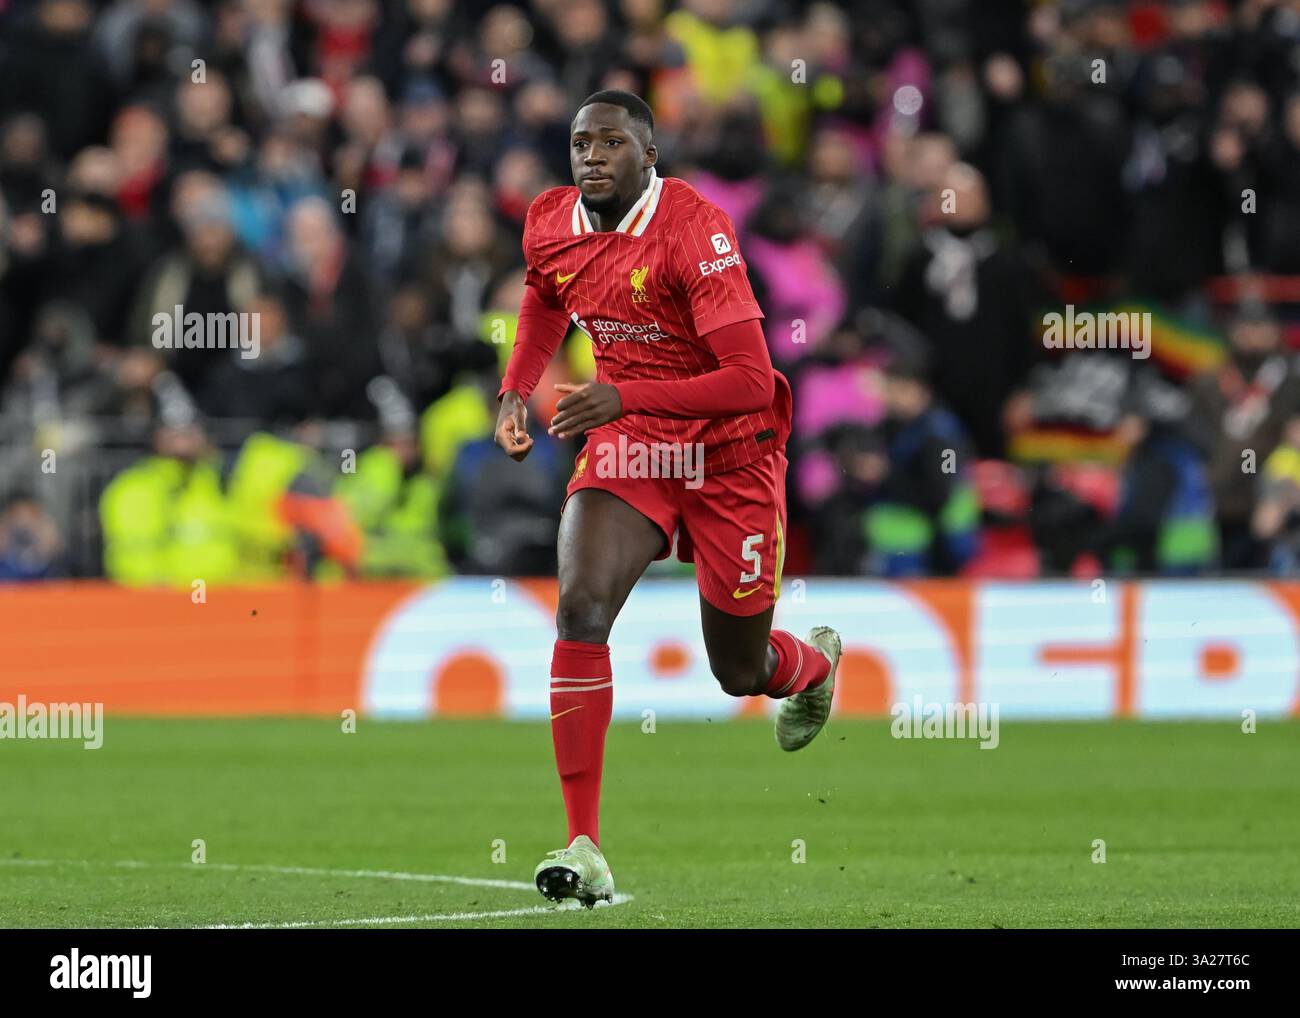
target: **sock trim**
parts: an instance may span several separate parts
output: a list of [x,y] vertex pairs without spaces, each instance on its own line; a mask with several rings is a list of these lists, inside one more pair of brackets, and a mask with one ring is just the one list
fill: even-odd
[[608,688],[613,685],[612,680],[606,681],[601,685],[591,686],[560,686],[552,685],[549,690],[553,693],[579,693],[590,692]]

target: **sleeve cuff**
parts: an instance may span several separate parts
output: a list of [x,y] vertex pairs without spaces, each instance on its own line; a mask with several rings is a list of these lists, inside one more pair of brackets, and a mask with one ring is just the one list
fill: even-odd
[[638,382],[626,382],[614,383],[615,388],[619,395],[623,414],[641,413],[636,397],[638,389]]

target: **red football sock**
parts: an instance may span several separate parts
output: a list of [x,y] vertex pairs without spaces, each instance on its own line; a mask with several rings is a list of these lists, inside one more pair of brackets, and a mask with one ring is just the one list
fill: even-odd
[[777,654],[777,666],[764,692],[770,698],[784,698],[809,688],[814,688],[821,684],[829,674],[830,662],[819,650],[785,631],[772,630],[768,641]]
[[586,835],[599,845],[598,814],[605,739],[612,712],[612,674],[608,645],[556,640],[551,669],[550,708],[554,748],[568,820],[569,842],[579,835]]

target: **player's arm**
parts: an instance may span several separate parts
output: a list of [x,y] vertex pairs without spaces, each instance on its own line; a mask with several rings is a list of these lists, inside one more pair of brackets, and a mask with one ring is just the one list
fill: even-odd
[[544,294],[532,285],[526,285],[520,310],[515,342],[499,394],[500,408],[495,435],[496,440],[513,459],[520,461],[527,455],[534,442],[526,431],[526,404],[546,368],[568,331],[569,319],[562,308],[548,302]]
[[684,419],[702,419],[726,417],[758,411],[771,404],[776,382],[765,339],[757,318],[727,325],[703,337],[720,361],[717,369],[691,378],[666,380],[641,380],[618,383],[559,384],[555,387],[566,394],[559,402],[548,432],[562,438],[601,426],[629,413]]
[[546,368],[568,331],[569,320],[558,297],[532,257],[530,243],[535,205],[529,209],[525,225],[524,250],[527,267],[524,294],[521,303],[515,341],[499,394],[500,409],[494,439],[516,462],[524,459],[534,444],[526,431],[526,404]]

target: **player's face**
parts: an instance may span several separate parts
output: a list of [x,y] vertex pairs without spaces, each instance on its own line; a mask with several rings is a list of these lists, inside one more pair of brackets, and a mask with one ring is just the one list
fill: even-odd
[[570,156],[573,179],[590,211],[602,213],[631,207],[643,190],[642,173],[655,163],[657,154],[653,144],[649,143],[645,126],[634,121],[623,107],[595,102],[581,109],[572,125]]

